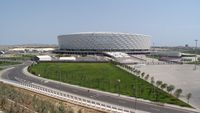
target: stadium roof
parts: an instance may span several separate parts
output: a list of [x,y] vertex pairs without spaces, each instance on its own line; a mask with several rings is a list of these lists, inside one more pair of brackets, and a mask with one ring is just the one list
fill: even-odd
[[117,34],[128,35],[132,35],[145,36],[151,37],[152,36],[141,34],[132,33],[128,33],[114,32],[78,32],[76,33],[71,33],[63,35],[58,35],[61,36],[69,35],[78,34]]

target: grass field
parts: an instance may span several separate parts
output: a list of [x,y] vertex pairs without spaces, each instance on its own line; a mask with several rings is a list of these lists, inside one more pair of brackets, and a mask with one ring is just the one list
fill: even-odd
[[198,62],[191,62],[187,64],[196,64],[200,65],[200,61],[196,61]]
[[14,55],[3,57],[1,57],[1,59],[5,59],[14,60],[31,60],[31,58],[35,57],[35,55],[25,54],[26,55],[22,54],[14,54]]
[[16,62],[4,61],[0,61],[0,66],[4,66],[13,65],[20,64],[20,62]]
[[155,87],[151,84],[143,80],[138,77],[131,74],[121,69],[110,63],[41,63],[33,65],[32,66],[28,68],[30,72],[37,75],[40,74],[41,77],[47,78],[72,84],[100,90],[109,92],[118,93],[125,95],[141,98],[153,101],[158,101],[158,102],[174,104],[187,107],[191,107],[189,105],[185,103],[165,92]]

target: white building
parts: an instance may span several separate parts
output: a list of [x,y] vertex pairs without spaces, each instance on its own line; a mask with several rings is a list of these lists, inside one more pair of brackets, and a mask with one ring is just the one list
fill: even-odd
[[151,52],[151,55],[161,56],[170,57],[181,57],[181,52],[173,51],[155,51]]
[[40,56],[36,56],[38,59],[38,61],[52,61],[52,57],[48,55],[42,55]]
[[106,32],[87,32],[83,33],[75,33],[71,34],[63,35],[58,36],[58,38],[59,50],[56,52],[67,53],[89,53],[116,52],[138,53],[149,53],[150,46],[151,44],[150,40],[150,36],[139,34],[122,33]]
[[59,61],[76,61],[76,58],[74,57],[61,57],[60,56]]

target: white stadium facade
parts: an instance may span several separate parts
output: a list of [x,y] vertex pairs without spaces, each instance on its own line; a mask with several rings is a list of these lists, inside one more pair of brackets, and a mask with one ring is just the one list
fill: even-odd
[[151,44],[150,40],[150,36],[146,35],[136,34],[123,33],[103,32],[87,32],[83,33],[75,33],[71,34],[63,35],[58,36],[58,40],[59,48],[56,52],[59,53],[78,54],[100,54],[106,52],[123,52],[131,54],[145,54],[149,53],[150,46]]

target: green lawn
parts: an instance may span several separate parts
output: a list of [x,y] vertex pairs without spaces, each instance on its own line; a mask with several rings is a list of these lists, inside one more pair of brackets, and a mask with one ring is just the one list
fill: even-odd
[[0,61],[0,66],[4,66],[13,65],[20,64],[20,62],[16,62],[6,61]]
[[182,51],[185,53],[197,54],[200,55],[200,49],[196,49],[198,50],[192,50]]
[[196,64],[200,65],[200,61],[196,61],[198,62],[191,62],[187,64]]
[[174,104],[182,106],[190,107],[189,105],[179,100],[165,92],[155,87],[151,84],[121,69],[110,63],[38,63],[40,64],[31,65],[33,66],[29,67],[29,71],[34,74],[40,74],[41,77],[47,78],[60,81],[67,83],[78,85],[90,88],[106,91],[115,93],[119,93],[125,95],[136,97],[159,102],[166,103]]
[[158,61],[161,57],[157,55],[146,55],[146,57],[153,58],[154,59],[158,59]]
[[8,57],[1,58],[1,59],[5,59],[16,60],[31,60],[31,58],[35,57],[35,55],[27,54],[23,55],[25,54],[15,54],[15,55]]

